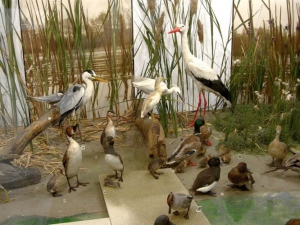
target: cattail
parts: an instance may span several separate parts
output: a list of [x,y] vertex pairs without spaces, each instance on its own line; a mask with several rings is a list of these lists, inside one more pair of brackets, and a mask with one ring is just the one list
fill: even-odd
[[162,28],[163,30],[164,18],[165,14],[163,11],[157,22],[156,27],[155,40],[157,44],[158,44],[161,34]]
[[204,35],[203,29],[203,25],[200,20],[201,19],[198,19],[197,24],[197,30],[198,36],[200,43],[203,43]]
[[190,0],[190,10],[191,16],[195,14],[196,14],[198,6],[198,0]]
[[156,6],[156,0],[147,0],[148,6],[149,12],[150,10],[151,15],[154,15],[155,14]]
[[177,4],[178,6],[179,0],[174,0],[174,4],[176,8]]

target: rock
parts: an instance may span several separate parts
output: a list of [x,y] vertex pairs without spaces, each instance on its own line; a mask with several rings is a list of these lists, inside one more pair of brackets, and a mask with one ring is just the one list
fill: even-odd
[[39,169],[31,167],[27,168],[14,166],[8,164],[0,163],[0,182],[3,187],[10,190],[10,189],[14,189],[24,187],[30,185],[39,183],[41,179],[41,173]]

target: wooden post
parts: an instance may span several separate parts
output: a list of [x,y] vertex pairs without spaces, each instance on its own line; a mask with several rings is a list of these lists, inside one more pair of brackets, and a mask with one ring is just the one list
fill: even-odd
[[29,126],[21,132],[12,140],[5,146],[3,148],[1,151],[2,154],[16,154],[21,155],[28,144],[29,143],[38,135],[47,128],[54,125],[59,121],[60,115],[60,111],[59,107],[55,106],[54,105],[51,109],[38,120],[34,122]]
[[164,131],[160,123],[156,120],[157,121],[152,121],[151,119],[147,118],[139,118],[141,117],[137,118],[135,122],[136,126],[140,129],[143,135],[148,143],[148,156],[151,157],[156,158],[163,157],[161,156],[167,157],[165,140],[165,136]]

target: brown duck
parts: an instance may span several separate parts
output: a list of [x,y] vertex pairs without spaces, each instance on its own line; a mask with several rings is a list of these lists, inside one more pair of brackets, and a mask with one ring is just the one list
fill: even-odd
[[286,156],[288,152],[288,148],[286,144],[285,143],[280,141],[279,138],[280,138],[280,134],[282,130],[281,126],[278,125],[276,128],[276,132],[275,139],[270,143],[268,147],[268,152],[270,156],[271,154],[272,159],[272,163],[269,164],[269,166],[275,166],[274,161],[276,160],[274,159],[279,159],[281,164],[283,160]]
[[109,144],[107,141],[107,137],[110,136],[114,138],[115,138],[116,134],[116,132],[115,127],[111,118],[115,114],[113,110],[108,110],[106,114],[106,118],[107,122],[106,126],[104,128],[100,138],[100,142],[105,151],[106,150]]
[[252,171],[251,173],[247,167],[247,164],[244,162],[240,162],[237,166],[232,169],[228,174],[228,177],[229,181],[233,184],[227,185],[233,188],[237,187],[243,191],[248,191],[250,190],[246,187],[246,183],[247,185],[250,181],[251,187],[255,182],[255,181],[252,176]]

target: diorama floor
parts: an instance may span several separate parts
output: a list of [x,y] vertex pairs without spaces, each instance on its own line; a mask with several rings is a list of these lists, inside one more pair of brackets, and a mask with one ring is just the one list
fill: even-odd
[[[157,183],[157,188],[167,186],[175,192],[180,185],[187,190],[191,187],[196,176],[203,169],[196,166],[188,166],[183,173],[175,174],[179,178],[180,184],[175,181],[166,182],[169,176],[174,175],[170,169],[165,169],[165,174],[161,175],[159,180],[155,180],[147,171],[148,164],[151,160],[147,154],[147,144],[138,129],[132,124],[130,130],[124,131],[118,128],[117,137],[115,141],[115,149],[122,156],[125,167],[124,179],[119,190],[107,187],[103,188],[100,184],[103,177],[114,172],[106,164],[104,160],[104,152],[98,138],[102,131],[97,132],[86,138],[83,144],[83,161],[79,176],[79,180],[83,182],[91,182],[86,187],[81,186],[74,192],[68,193],[68,187],[66,179],[62,178],[62,183],[58,191],[64,196],[55,198],[46,191],[46,185],[51,175],[43,177],[40,183],[22,188],[10,190],[9,195],[12,201],[0,205],[0,224],[55,224],[69,222],[92,220],[88,224],[106,224],[107,219],[99,222],[101,218],[109,218],[107,207],[112,203],[105,202],[104,197],[109,197],[112,202],[115,195],[116,200],[113,204],[116,211],[113,213],[118,213],[118,207],[123,207],[129,200],[138,201],[144,196],[150,199],[154,191],[160,193],[156,190],[150,190],[145,182]],[[277,172],[260,175],[270,169],[267,165],[271,160],[270,156],[264,154],[258,155],[253,155],[231,152],[232,158],[230,164],[221,167],[221,179],[213,190],[217,194],[217,198],[200,194],[195,195],[195,200],[205,216],[211,224],[283,224],[290,219],[299,217],[300,205],[300,179],[297,173],[288,171],[284,172]],[[227,176],[228,172],[240,162],[244,161],[252,171],[256,182],[248,192],[228,187],[229,182]],[[160,198],[164,198],[161,204],[154,203],[150,200],[144,206],[144,215],[139,215],[143,218],[148,218],[152,214],[153,221],[145,223],[146,219],[142,224],[153,224],[156,217],[162,214],[168,215],[168,207],[166,201],[168,191]],[[171,134],[166,138],[167,151],[170,156],[183,137],[193,133],[193,128],[188,128],[180,132],[177,138]],[[218,155],[217,143],[224,137],[222,133],[213,130],[213,134],[210,141],[214,144],[207,148],[206,154]],[[119,202],[118,197],[126,187],[139,189],[138,195],[126,196],[126,201]],[[64,153],[68,144],[66,140],[62,141],[59,136],[50,141]],[[130,207],[128,202],[126,210],[126,217],[138,220],[134,215],[134,206]],[[195,204],[190,210],[190,217],[195,216],[199,210]],[[179,221],[174,215],[169,215],[175,224],[189,224]],[[191,160],[197,163],[201,158],[195,157]],[[125,218],[125,214],[120,214],[119,219]],[[124,195],[129,194],[124,191]],[[75,182],[74,178],[71,182]]]

